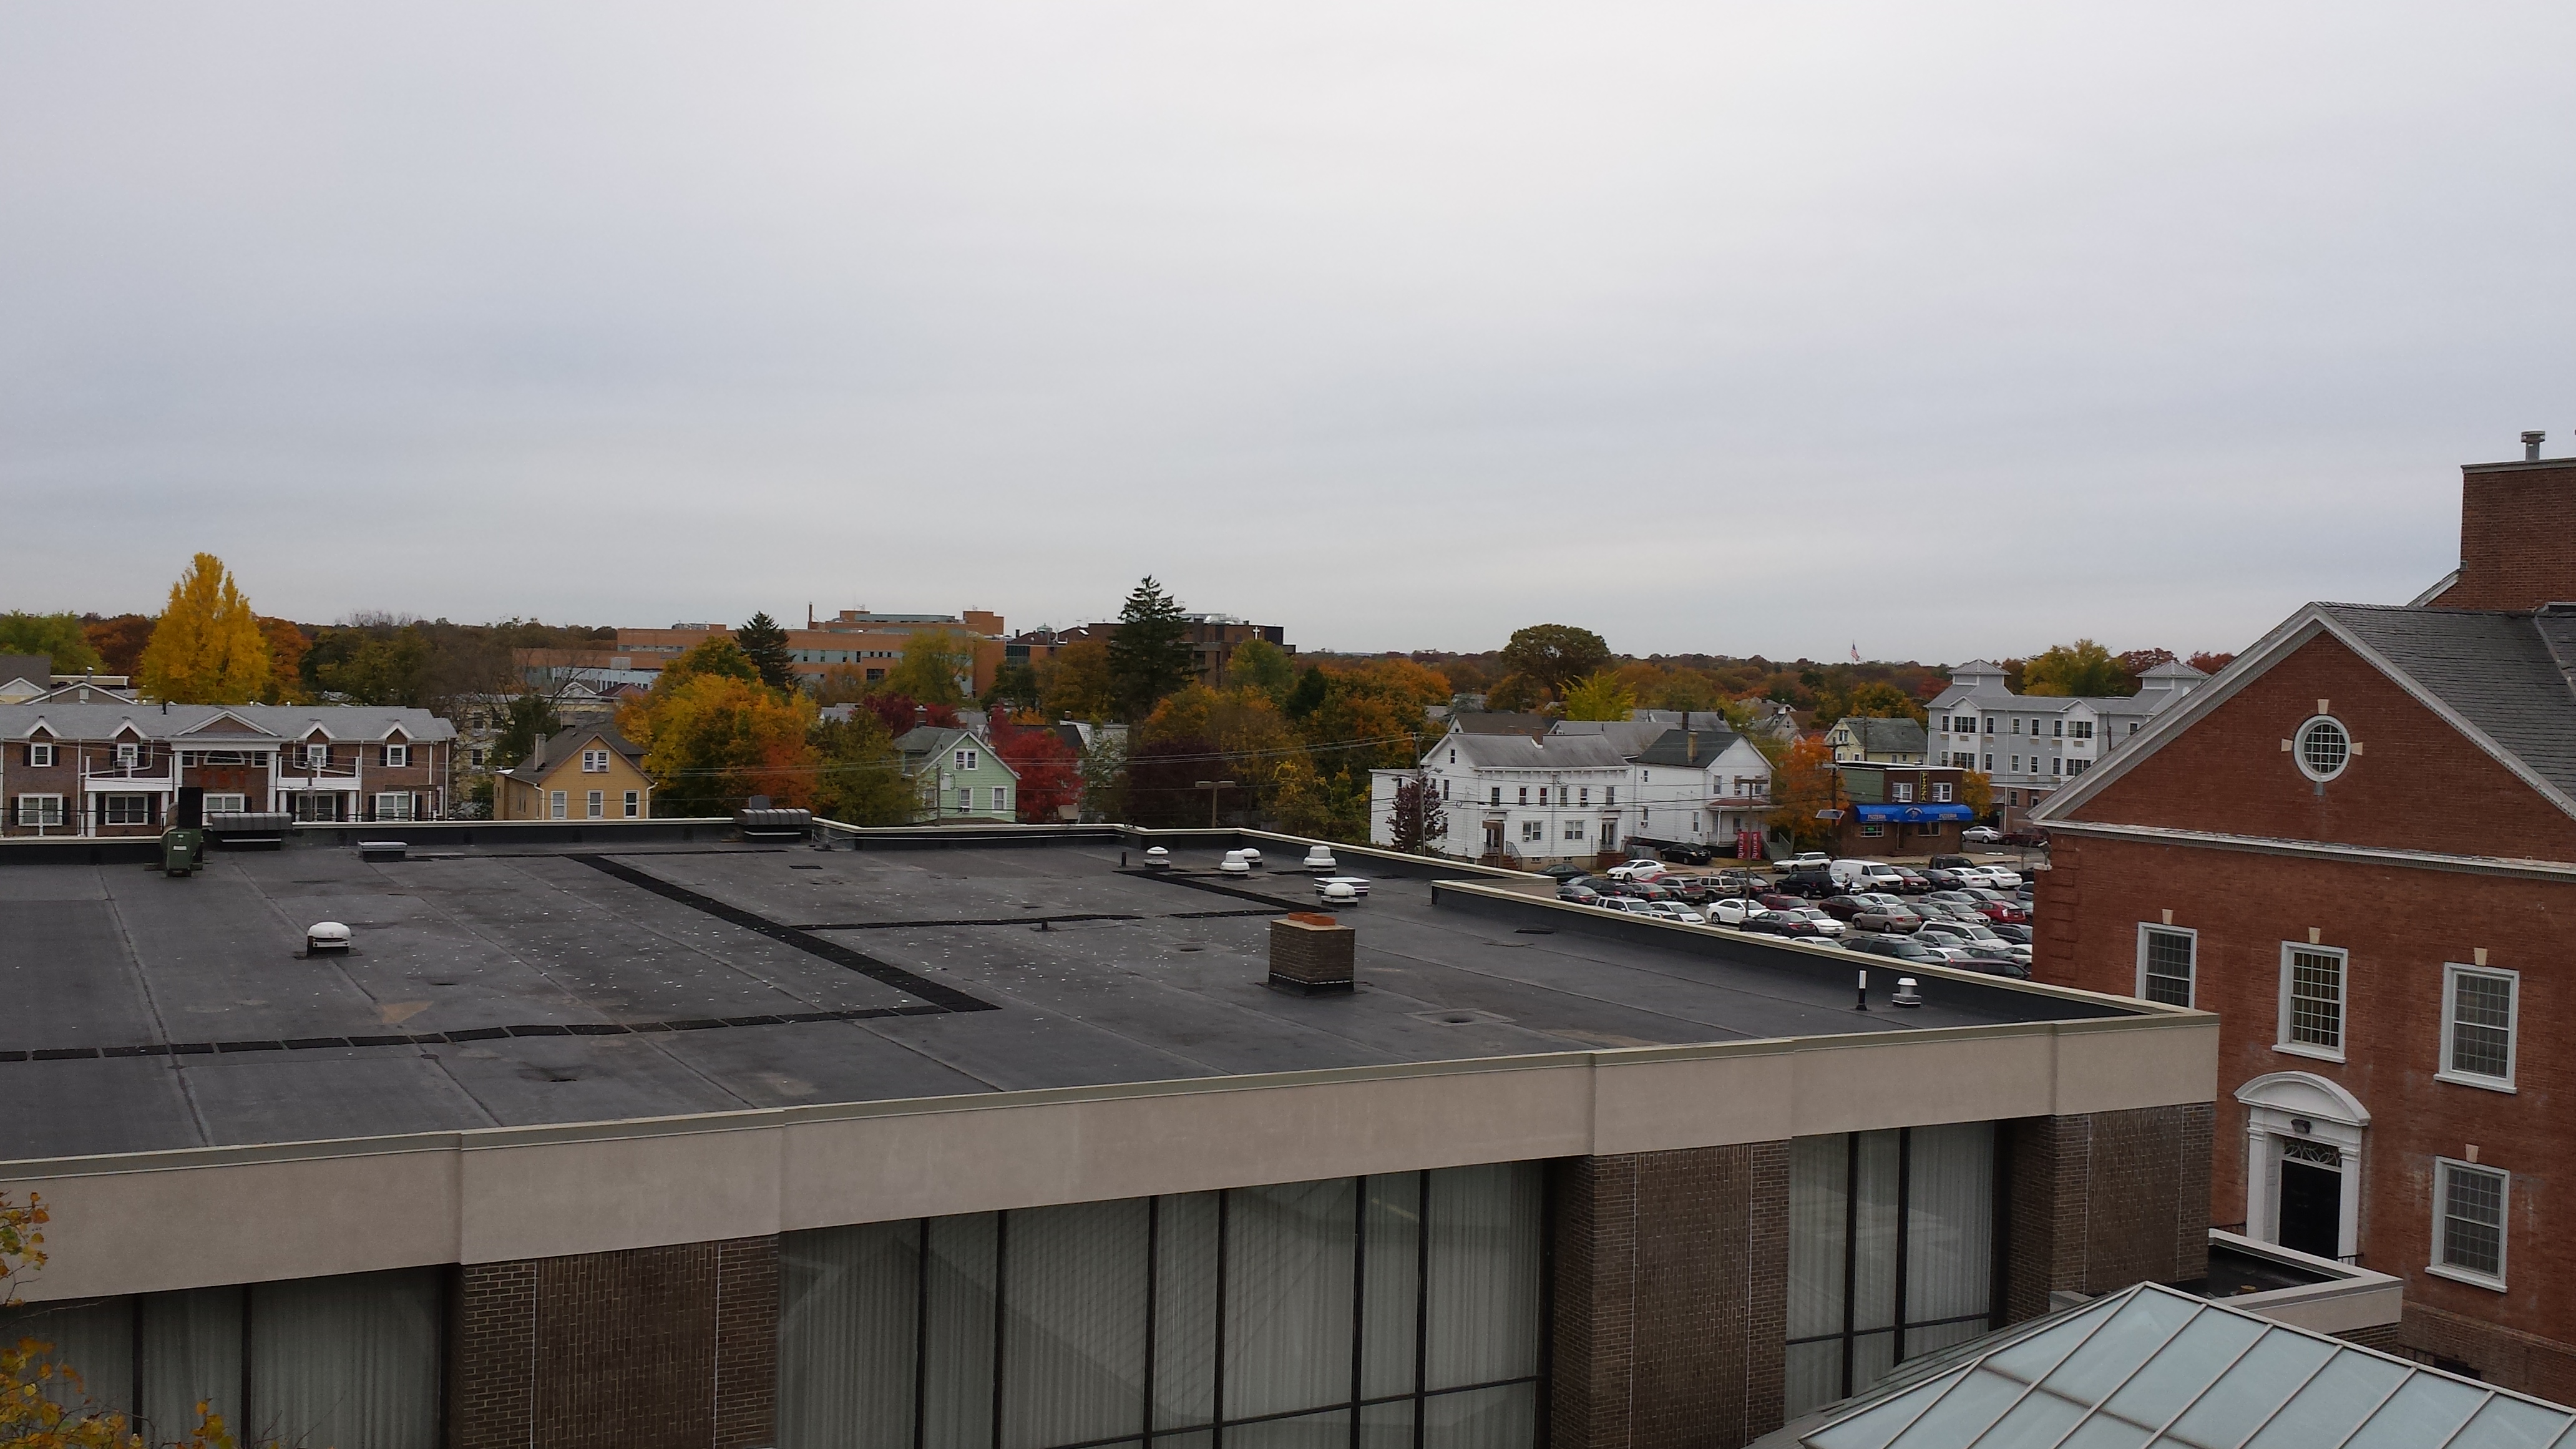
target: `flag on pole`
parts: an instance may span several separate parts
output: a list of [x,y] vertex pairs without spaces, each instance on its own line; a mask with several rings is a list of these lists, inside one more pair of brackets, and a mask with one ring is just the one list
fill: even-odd
[[1851,662],[1856,663],[1862,662],[1862,657],[1857,647],[1856,640],[1852,644],[1850,651]]

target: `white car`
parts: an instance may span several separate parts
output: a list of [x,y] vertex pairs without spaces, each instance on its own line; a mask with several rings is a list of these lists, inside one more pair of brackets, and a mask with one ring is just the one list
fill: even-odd
[[1648,903],[1630,897],[1604,895],[1589,903],[1598,908],[1622,913],[1649,914]]
[[1803,852],[1782,860],[1777,868],[1781,871],[1810,870],[1829,870],[1832,862],[1830,856],[1823,852]]
[[1326,876],[1313,879],[1313,884],[1319,896],[1324,894],[1327,887],[1337,884],[1349,886],[1355,895],[1364,896],[1369,895],[1370,881],[1363,878],[1344,876]]
[[1711,902],[1707,908],[1706,920],[1717,925],[1742,926],[1746,921],[1772,914],[1767,908],[1754,901],[1730,898]]
[[1663,863],[1653,860],[1632,860],[1608,869],[1606,873],[1613,880],[1648,882],[1658,879],[1669,873]]
[[1848,931],[1847,924],[1825,911],[1812,907],[1781,913],[1785,916],[1808,922],[1815,927],[1818,936],[1829,939],[1843,937]]
[[2002,842],[2002,832],[1992,827],[1980,826],[1973,826],[1962,831],[1962,842],[1977,844],[1998,844]]
[[2009,891],[2019,886],[2020,878],[2016,872],[1993,866],[1975,866],[1957,869],[1953,871],[1970,885],[1989,889]]
[[1702,925],[1707,923],[1706,918],[1699,913],[1675,903],[1666,901],[1643,902],[1642,913],[1691,925]]

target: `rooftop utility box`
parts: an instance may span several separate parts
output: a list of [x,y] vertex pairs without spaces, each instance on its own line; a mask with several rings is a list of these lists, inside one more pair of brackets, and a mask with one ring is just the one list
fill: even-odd
[[1270,925],[1270,969],[1267,983],[1275,988],[1304,995],[1346,993],[1355,990],[1355,931],[1323,913],[1300,912],[1273,919]]
[[202,867],[206,840],[203,828],[203,789],[195,786],[181,786],[172,807],[171,826],[162,834],[160,867],[168,877],[190,876]]
[[282,847],[291,825],[291,816],[286,812],[215,812],[206,816],[205,831],[209,842],[226,849],[260,848],[275,849]]
[[811,832],[812,816],[809,810],[774,808],[746,808],[735,811],[735,822],[743,839],[753,841],[769,841],[803,839]]

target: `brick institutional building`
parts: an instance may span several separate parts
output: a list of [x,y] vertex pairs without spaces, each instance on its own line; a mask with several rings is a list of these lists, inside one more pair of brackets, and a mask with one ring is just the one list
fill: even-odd
[[2262,1238],[2405,1277],[2404,1349],[2555,1400],[2576,1397],[2576,1203],[2558,1200],[2576,1153],[2576,1123],[2558,1097],[2576,1074],[2567,1044],[2576,1004],[2558,973],[2576,901],[2576,586],[2576,459],[2542,460],[2530,434],[2526,461],[2465,468],[2461,568],[2407,607],[2310,604],[2037,812],[2055,847],[2039,888],[2037,978],[2198,1007],[2223,1017],[2211,1220]]

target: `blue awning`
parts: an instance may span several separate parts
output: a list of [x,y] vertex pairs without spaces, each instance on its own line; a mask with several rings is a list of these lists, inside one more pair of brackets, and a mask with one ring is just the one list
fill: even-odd
[[1973,820],[1975,813],[1968,805],[1957,803],[1929,803],[1925,804],[1859,804],[1854,807],[1859,821],[1871,823],[1885,823],[1889,822],[1918,823]]

